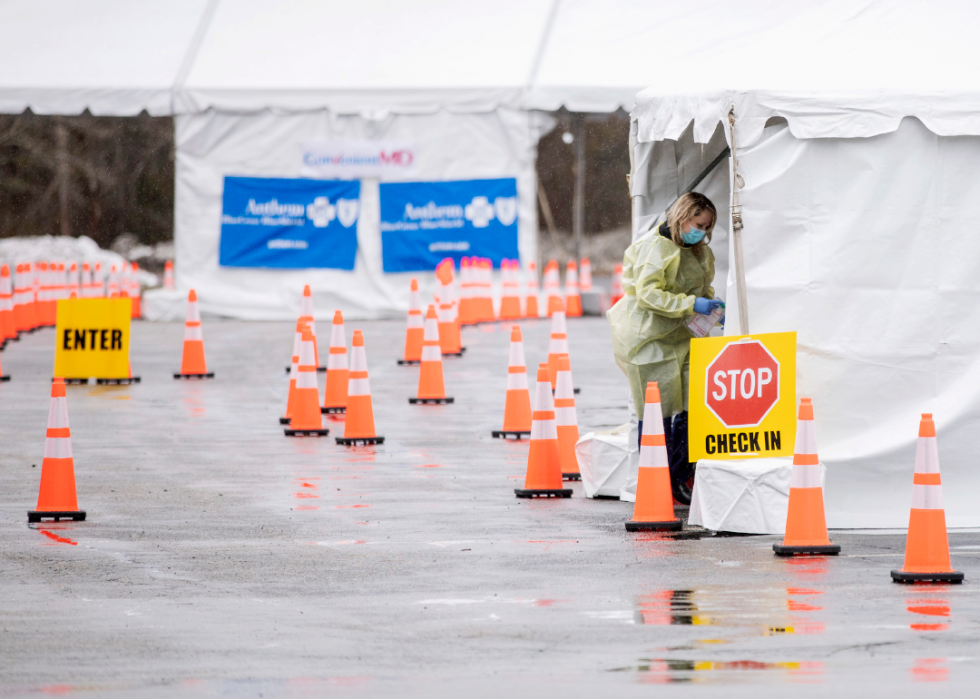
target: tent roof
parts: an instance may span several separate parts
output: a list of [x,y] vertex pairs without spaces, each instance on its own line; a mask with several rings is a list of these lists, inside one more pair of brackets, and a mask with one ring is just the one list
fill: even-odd
[[740,145],[750,145],[758,140],[768,118],[784,117],[797,138],[840,137],[867,137],[895,131],[904,117],[916,117],[937,135],[980,135],[980,74],[973,68],[980,63],[980,47],[974,38],[980,31],[980,5],[964,0],[941,0],[926,3],[909,0],[833,0],[808,8],[780,25],[730,39],[723,48],[724,58],[706,57],[691,62],[686,79],[663,79],[638,94],[632,115],[638,123],[637,136],[643,142],[677,137],[694,121],[694,140],[707,143],[720,120],[726,123],[729,110],[735,108]]

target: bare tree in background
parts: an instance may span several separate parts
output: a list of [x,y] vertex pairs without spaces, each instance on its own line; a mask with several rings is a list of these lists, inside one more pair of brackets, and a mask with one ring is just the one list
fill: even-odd
[[17,115],[0,115],[0,237],[40,235],[88,235],[104,248],[124,232],[134,233],[140,242],[152,244],[173,239],[174,146],[172,118],[138,117],[41,116],[28,113]]

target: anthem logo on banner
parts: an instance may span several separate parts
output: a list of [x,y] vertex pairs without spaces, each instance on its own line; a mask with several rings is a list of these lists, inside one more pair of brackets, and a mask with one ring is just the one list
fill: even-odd
[[223,266],[285,268],[326,268],[354,270],[357,247],[356,225],[360,212],[360,182],[327,180],[224,177],[219,264]]
[[412,175],[415,170],[415,146],[407,143],[380,141],[322,141],[303,143],[302,148],[302,165],[301,174],[313,177],[348,178],[400,178]]
[[518,203],[515,178],[435,182],[380,183],[380,202],[383,270],[387,272],[399,272],[433,270],[443,258],[452,257],[458,263],[462,256],[489,257],[497,267],[503,258],[518,259]]

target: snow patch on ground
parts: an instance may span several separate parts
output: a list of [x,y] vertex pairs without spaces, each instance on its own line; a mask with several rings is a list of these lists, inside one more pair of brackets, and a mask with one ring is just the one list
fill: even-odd
[[[34,237],[13,237],[0,239],[0,264],[7,264],[12,267],[18,263],[45,261],[65,262],[67,267],[72,262],[93,264],[100,261],[103,270],[108,271],[115,264],[119,270],[125,264],[129,264],[123,256],[109,250],[101,249],[96,242],[87,236],[71,237],[46,235]],[[161,285],[158,276],[140,268],[138,276],[140,284],[144,287],[152,287]]]

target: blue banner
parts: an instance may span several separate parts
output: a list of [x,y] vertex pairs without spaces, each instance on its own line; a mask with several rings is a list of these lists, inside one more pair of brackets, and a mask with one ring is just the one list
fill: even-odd
[[458,263],[462,256],[476,256],[488,258],[498,267],[502,258],[518,259],[518,207],[516,178],[435,182],[380,183],[380,210],[383,268],[385,272],[432,271],[443,258],[451,257]]
[[287,268],[327,268],[354,270],[357,247],[356,225],[359,215],[360,182],[356,181],[333,181],[306,179],[288,179],[224,177],[219,264],[225,266]]

